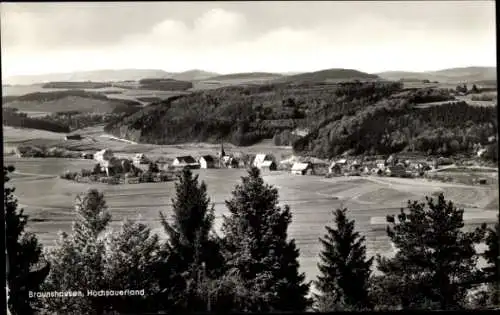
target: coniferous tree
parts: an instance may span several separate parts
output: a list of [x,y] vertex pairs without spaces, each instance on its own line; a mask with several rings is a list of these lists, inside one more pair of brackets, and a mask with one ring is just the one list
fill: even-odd
[[[25,227],[28,221],[28,216],[24,214],[23,209],[18,209],[18,205],[17,200],[14,195],[15,188],[4,186],[4,214],[5,221],[7,277],[8,302],[8,309],[12,315],[26,315],[35,314],[37,301],[29,296],[30,291],[36,292],[46,277],[50,269],[50,263],[42,264],[41,260],[42,256],[42,249],[35,235],[25,232]],[[15,170],[12,166],[4,167],[4,185],[11,179],[7,175]]]
[[323,247],[320,257],[321,262],[318,266],[320,271],[316,285],[320,292],[317,297],[318,309],[324,312],[338,310],[355,310],[366,309],[370,307],[368,295],[368,282],[373,258],[366,259],[366,248],[364,244],[365,238],[361,236],[354,230],[355,224],[354,220],[349,220],[346,215],[347,209],[338,209],[333,213],[336,227],[326,226],[327,234],[320,241]]
[[257,168],[250,168],[248,176],[242,178],[242,184],[237,186],[232,193],[232,199],[225,203],[230,212],[230,217],[224,217],[222,230],[224,234],[223,243],[227,267],[232,272],[236,271],[242,279],[247,292],[251,293],[245,305],[239,305],[238,311],[304,311],[309,306],[311,301],[306,297],[310,286],[304,283],[305,275],[299,272],[299,265],[298,260],[299,252],[293,240],[287,240],[287,230],[291,220],[291,213],[288,205],[283,208],[278,206],[278,190],[264,183]]
[[388,216],[387,220],[390,225],[387,229],[388,236],[398,251],[393,258],[377,257],[378,267],[390,281],[384,283],[391,285],[384,290],[395,292],[393,299],[404,309],[415,308],[419,309],[426,308],[447,310],[464,308],[466,292],[476,283],[481,282],[482,274],[477,266],[478,257],[474,245],[480,243],[484,238],[486,228],[485,224],[471,232],[464,232],[463,210],[455,207],[451,201],[446,201],[441,193],[437,199],[426,198],[426,203],[421,203],[417,201],[408,202],[408,212],[402,209],[397,222],[393,216]]
[[77,197],[75,204],[76,219],[73,223],[72,234],[60,233],[60,239],[55,248],[49,251],[48,259],[53,267],[44,285],[45,291],[83,291],[83,296],[71,297],[48,297],[44,299],[46,309],[50,312],[69,314],[102,314],[106,308],[105,297],[86,296],[87,290],[98,290],[107,288],[104,280],[103,263],[105,252],[104,240],[101,236],[112,217],[107,209],[103,194],[92,188],[86,193]]
[[161,212],[161,221],[168,238],[162,249],[162,256],[163,262],[159,266],[160,285],[163,293],[164,309],[172,311],[205,311],[207,306],[206,297],[200,297],[198,293],[202,278],[215,278],[221,275],[222,256],[216,236],[212,234],[214,218],[214,208],[209,206],[210,200],[207,195],[205,182],[198,183],[198,176],[193,176],[191,170],[185,168],[179,176],[176,185],[176,196],[173,200],[173,212],[172,223],[168,222]]
[[156,296],[159,291],[159,285],[158,280],[151,271],[157,264],[159,257],[159,240],[158,235],[152,233],[150,228],[143,224],[129,220],[125,220],[122,224],[121,230],[114,234],[109,234],[105,241],[106,243],[106,254],[104,258],[104,276],[109,289],[118,291],[126,289],[137,290],[145,290],[145,296],[124,296],[108,297],[108,301],[112,309],[121,313],[131,313],[152,312],[158,310]]
[[[487,249],[484,254],[488,265],[484,270],[486,278],[488,284],[488,288],[489,304],[496,306],[500,306],[500,253],[499,249],[500,241],[500,227],[497,219],[497,222],[493,228],[488,229],[486,240]],[[500,220],[500,216],[498,219]]]

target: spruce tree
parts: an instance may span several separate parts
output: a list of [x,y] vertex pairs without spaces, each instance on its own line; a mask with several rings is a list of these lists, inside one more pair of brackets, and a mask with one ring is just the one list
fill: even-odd
[[402,208],[397,222],[393,216],[388,216],[387,220],[390,225],[387,229],[388,236],[397,249],[396,255],[392,258],[377,257],[378,266],[379,270],[392,280],[388,282],[400,289],[385,288],[400,293],[394,296],[403,309],[415,308],[419,309],[426,308],[446,310],[463,308],[467,291],[483,277],[477,266],[478,257],[474,245],[480,243],[484,238],[486,228],[485,224],[471,232],[464,232],[463,209],[457,209],[451,201],[446,201],[441,193],[436,200],[426,197],[426,203],[415,201],[408,201],[408,213]]
[[311,301],[306,297],[310,286],[304,282],[305,275],[299,272],[299,251],[296,246],[294,240],[287,240],[287,230],[291,220],[290,208],[286,206],[282,208],[278,206],[278,193],[277,189],[264,183],[257,168],[251,168],[246,177],[242,177],[242,185],[237,185],[232,194],[232,199],[225,203],[230,212],[230,216],[224,218],[222,229],[224,234],[223,242],[226,261],[228,270],[237,272],[241,278],[247,291],[253,293],[248,298],[247,305],[240,305],[238,311],[304,311],[309,306]]
[[46,277],[50,269],[50,264],[41,262],[42,254],[42,248],[37,239],[32,233],[25,232],[25,228],[28,221],[28,216],[24,214],[23,209],[18,209],[17,199],[13,195],[15,188],[5,186],[10,179],[7,175],[15,170],[12,166],[6,167],[4,166],[4,210],[6,242],[7,270],[8,309],[12,315],[26,315],[35,314],[36,309],[35,304],[38,302],[28,296],[30,291],[36,292]]
[[496,306],[500,306],[500,253],[499,249],[500,241],[500,227],[498,221],[500,220],[500,216],[495,224],[494,228],[489,228],[486,239],[487,250],[485,251],[484,256],[488,264],[488,265],[484,270],[486,278],[488,285],[489,304]]
[[151,271],[157,264],[159,257],[159,240],[158,235],[152,233],[150,228],[143,224],[129,220],[125,220],[122,224],[121,230],[114,234],[108,234],[105,240],[106,244],[106,254],[104,258],[104,276],[107,286],[111,290],[122,290],[127,289],[138,290],[145,289],[145,296],[125,296],[107,297],[108,301],[112,309],[121,313],[133,313],[152,312],[158,310],[156,296],[159,291],[159,287],[158,280]]
[[76,219],[73,223],[72,234],[60,233],[60,239],[49,253],[48,258],[53,267],[44,285],[45,291],[83,291],[83,296],[75,297],[49,297],[45,299],[46,309],[50,312],[69,314],[100,314],[106,310],[106,298],[100,297],[86,296],[87,290],[96,290],[105,289],[106,285],[104,281],[103,262],[105,251],[104,241],[102,235],[112,217],[107,209],[103,194],[92,188],[86,193],[77,197],[75,204]]
[[373,258],[366,259],[366,255],[365,238],[361,236],[354,230],[355,226],[355,222],[348,219],[346,215],[347,209],[338,209],[333,213],[336,227],[334,228],[326,226],[327,234],[320,241],[323,247],[320,257],[321,263],[318,264],[320,274],[315,284],[321,293],[317,296],[317,307],[320,311],[349,310],[355,310],[366,309],[370,307],[368,295],[368,282]]
[[160,264],[158,269],[164,304],[164,309],[171,311],[206,311],[207,304],[206,297],[200,297],[198,293],[201,279],[205,277],[216,278],[221,274],[222,257],[217,239],[213,234],[214,210],[206,191],[206,185],[203,181],[199,184],[198,175],[194,176],[189,168],[185,168],[179,176],[176,185],[176,195],[173,201],[173,210],[172,223],[167,222],[165,216],[160,212],[161,221],[168,238],[162,249],[163,263]]

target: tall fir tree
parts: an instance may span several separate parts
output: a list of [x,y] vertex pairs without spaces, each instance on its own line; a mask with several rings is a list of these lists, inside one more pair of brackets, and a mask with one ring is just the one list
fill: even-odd
[[489,228],[486,239],[487,250],[485,251],[484,256],[488,264],[484,269],[485,274],[488,285],[488,304],[498,307],[500,306],[500,253],[499,249],[500,241],[500,226],[498,222],[500,218],[499,216],[497,222],[493,228]]
[[26,232],[25,228],[28,221],[28,216],[24,214],[23,209],[18,209],[18,202],[14,195],[15,188],[5,186],[10,179],[8,175],[16,170],[11,166],[4,166],[4,215],[5,223],[7,276],[8,304],[8,309],[12,315],[28,315],[36,313],[37,301],[29,296],[30,291],[37,292],[46,277],[50,269],[50,263],[42,263],[42,248],[34,234]]
[[366,259],[366,253],[365,238],[355,231],[355,224],[354,220],[349,220],[346,215],[347,209],[338,209],[333,212],[335,224],[335,228],[326,225],[327,234],[319,240],[324,248],[320,254],[320,259],[321,263],[318,264],[320,274],[315,284],[320,293],[317,297],[317,309],[324,312],[339,310],[355,310],[370,309],[370,303],[368,293],[368,287],[371,267],[373,258]]
[[108,302],[112,310],[121,313],[132,313],[153,312],[158,310],[157,295],[159,291],[159,285],[158,280],[151,271],[156,265],[158,261],[160,248],[158,235],[152,233],[150,228],[143,224],[129,220],[125,220],[122,224],[121,230],[113,234],[108,234],[105,240],[106,246],[106,254],[104,258],[104,276],[108,289],[120,291],[125,288],[133,290],[145,290],[145,296],[120,296],[108,297]]
[[485,224],[470,232],[464,232],[463,209],[457,209],[451,201],[446,201],[441,193],[436,200],[426,197],[426,203],[416,201],[408,202],[408,213],[403,208],[395,221],[395,216],[387,216],[388,223],[387,234],[397,250],[393,258],[377,256],[378,268],[390,280],[385,283],[399,288],[388,287],[384,290],[395,292],[394,298],[403,309],[419,309],[426,308],[446,310],[453,310],[463,308],[467,291],[484,276],[477,266],[478,255],[474,247],[484,239],[486,228]]
[[222,229],[224,234],[223,243],[227,267],[232,272],[237,272],[241,278],[247,291],[251,293],[245,305],[240,305],[238,311],[304,311],[312,303],[307,297],[309,285],[304,283],[305,275],[299,272],[299,251],[296,246],[294,240],[287,240],[287,230],[291,220],[290,208],[286,206],[282,208],[278,206],[278,193],[277,189],[264,183],[258,168],[251,168],[246,177],[242,177],[242,185],[237,185],[232,194],[232,199],[225,203],[230,212],[230,216],[224,218]]
[[163,262],[159,264],[158,270],[165,309],[169,311],[206,311],[207,305],[206,297],[201,297],[198,293],[202,278],[214,279],[221,275],[223,262],[217,237],[213,232],[214,214],[214,209],[207,194],[207,188],[204,182],[199,183],[198,176],[193,175],[190,169],[185,168],[179,176],[176,185],[176,195],[173,201],[173,210],[172,223],[168,222],[164,215],[160,213],[161,221],[168,238],[167,242],[163,244],[162,249]]
[[[45,291],[77,291],[90,289],[95,290],[105,289],[106,285],[104,281],[103,263],[105,252],[103,233],[111,219],[103,194],[92,188],[86,193],[77,197],[75,203],[76,219],[73,223],[72,234],[61,233],[59,241],[53,249],[49,251],[48,258],[53,267],[44,285]],[[46,310],[50,312],[70,314],[101,314],[107,309],[106,298],[85,295],[74,297],[46,297],[45,302]]]

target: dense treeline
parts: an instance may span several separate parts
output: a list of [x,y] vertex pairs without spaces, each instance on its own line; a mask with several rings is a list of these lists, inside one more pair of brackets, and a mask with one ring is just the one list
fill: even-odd
[[164,79],[146,78],[139,80],[139,82],[141,89],[153,90],[176,91],[183,91],[189,89],[193,87],[193,83],[188,81],[183,81],[171,79]]
[[[457,208],[441,194],[435,199],[427,198],[426,202],[410,201],[397,217],[387,216],[387,234],[398,251],[392,257],[367,257],[365,239],[356,229],[347,209],[333,211],[334,224],[326,227],[325,237],[321,238],[320,274],[314,284],[317,293],[310,297],[311,284],[305,282],[305,275],[299,272],[299,252],[294,241],[286,235],[292,217],[289,206],[279,206],[278,189],[264,183],[257,169],[253,167],[235,188],[226,204],[230,214],[223,217],[222,236],[214,232],[214,209],[204,184],[186,168],[179,176],[173,200],[173,214],[170,220],[160,213],[161,221],[168,238],[162,238],[145,225],[131,220],[124,221],[119,232],[105,233],[112,218],[102,193],[92,189],[76,198],[75,219],[71,234],[62,233],[59,242],[43,255],[34,235],[22,232],[28,218],[17,207],[12,188],[4,187],[7,236],[9,307],[12,314],[79,314],[114,314],[146,312],[188,313],[197,312],[278,312],[314,310],[323,311],[421,309],[452,310],[499,307],[499,268],[498,241],[499,225],[488,229],[485,224],[471,231],[464,231],[463,210]],[[29,296],[27,291],[76,292],[76,296]],[[487,246],[484,256],[488,265],[482,269],[476,265],[480,255],[474,246],[484,241]],[[119,295],[119,291],[127,288],[136,294]],[[4,168],[4,178],[8,181],[8,175],[14,168]],[[372,273],[374,258],[377,262],[378,274]],[[86,290],[92,290],[97,294],[87,294]]]
[[402,151],[423,152],[430,154],[448,155],[461,152],[472,152],[475,143],[487,144],[489,137],[497,134],[497,110],[493,107],[478,107],[470,106],[463,102],[452,102],[442,105],[423,108],[415,108],[413,104],[403,99],[393,99],[383,101],[362,110],[353,115],[347,115],[339,119],[326,120],[308,135],[294,143],[294,151],[302,153],[307,152],[319,157],[332,157],[350,150],[354,154],[388,154]]
[[123,116],[127,114],[121,113],[114,113],[104,114],[92,113],[70,112],[61,112],[41,117],[38,119],[48,122],[52,122],[60,125],[67,126],[70,131],[102,124],[106,124],[110,122],[116,121],[123,117]]
[[51,121],[44,118],[33,118],[29,117],[24,113],[19,113],[12,109],[4,108],[3,111],[3,125],[8,126],[22,128],[26,128],[44,130],[54,132],[62,133],[66,133],[70,131],[69,125],[55,121]]
[[78,82],[66,82],[63,81],[59,82],[49,82],[42,85],[42,88],[63,89],[96,89],[110,87],[113,85],[111,83],[101,82],[84,81]]
[[237,145],[250,145],[264,139],[270,139],[278,132],[306,127],[315,127],[318,122],[326,117],[339,117],[348,113],[353,114],[358,110],[401,90],[401,84],[390,82],[374,82],[368,83],[352,82],[341,84],[307,85],[267,84],[263,85],[234,86],[212,90],[201,91],[156,103],[117,123],[108,125],[106,131],[123,138],[135,136],[134,140],[147,143],[168,144],[190,141],[218,141],[222,138]]

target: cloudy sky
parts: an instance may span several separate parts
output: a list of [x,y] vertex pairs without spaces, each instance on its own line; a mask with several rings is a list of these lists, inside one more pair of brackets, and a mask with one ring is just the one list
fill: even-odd
[[1,3],[2,76],[79,71],[83,70],[136,68],[178,71],[200,69],[222,73],[259,71],[278,72],[312,71],[329,68],[350,68],[368,72],[393,70],[421,71],[466,66],[496,66],[495,1],[469,1],[327,2],[297,2],[161,2],[141,3],[137,2],[91,3]]

